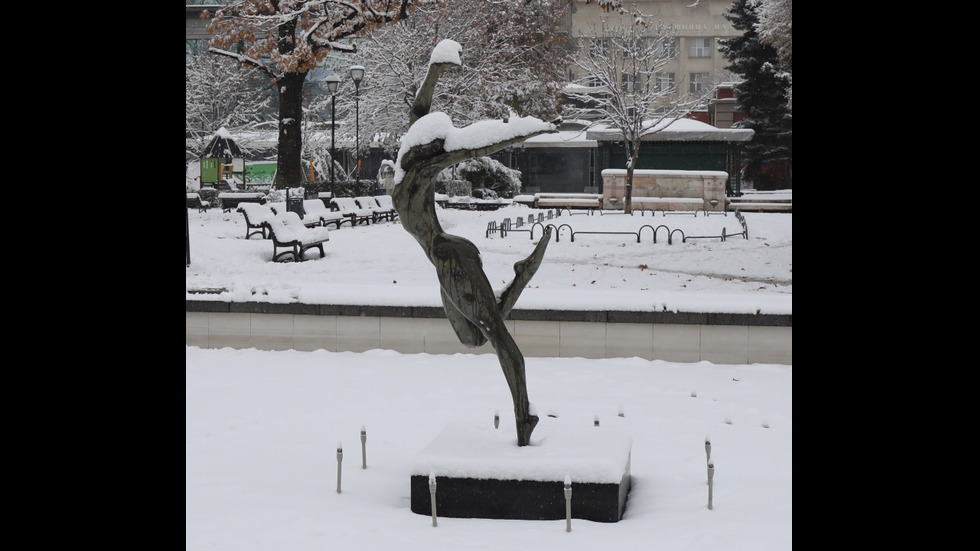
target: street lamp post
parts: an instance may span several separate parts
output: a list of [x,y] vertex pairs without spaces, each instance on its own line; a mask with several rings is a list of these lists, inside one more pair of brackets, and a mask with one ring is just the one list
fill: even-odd
[[359,184],[360,161],[359,154],[359,85],[364,76],[365,68],[360,65],[355,65],[350,67],[350,74],[355,86],[355,99],[356,121],[356,132],[355,155],[356,162],[355,185]]
[[331,148],[330,171],[330,188],[331,200],[335,197],[334,177],[335,149],[335,101],[341,78],[337,74],[333,74],[325,78],[328,90],[332,97],[331,104]]

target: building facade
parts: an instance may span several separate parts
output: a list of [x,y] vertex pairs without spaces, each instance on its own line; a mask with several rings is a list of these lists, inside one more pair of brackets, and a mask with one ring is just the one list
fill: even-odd
[[[724,68],[729,62],[718,50],[718,40],[738,36],[742,33],[734,29],[724,15],[732,0],[624,0],[624,7],[634,7],[641,13],[651,18],[673,24],[676,39],[673,45],[677,54],[664,70],[661,78],[685,90],[697,91],[708,90],[716,84],[734,78]],[[592,28],[601,28],[601,21],[618,22],[628,21],[629,15],[605,12],[594,2],[587,4],[585,0],[573,0],[570,5],[569,22],[572,38],[592,37]],[[581,69],[573,67],[569,69],[570,81],[586,80],[588,76],[581,74]]]

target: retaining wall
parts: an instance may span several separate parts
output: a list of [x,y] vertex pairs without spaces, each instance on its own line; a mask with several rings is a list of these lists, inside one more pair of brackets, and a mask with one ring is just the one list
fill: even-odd
[[[525,357],[577,357],[594,358],[637,357],[678,362],[709,361],[713,363],[742,364],[761,363],[792,364],[792,315],[659,312],[525,310],[514,309],[506,323]],[[186,345],[204,348],[255,348],[265,350],[317,350],[362,352],[373,349],[387,349],[405,353],[454,354],[460,353],[494,354],[489,344],[473,349],[461,346],[441,307],[431,307],[279,304],[252,302],[237,303],[187,300],[186,305]]]

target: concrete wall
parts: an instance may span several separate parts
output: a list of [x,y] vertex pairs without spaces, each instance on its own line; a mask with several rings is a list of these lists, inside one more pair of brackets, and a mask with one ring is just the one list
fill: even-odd
[[[729,174],[723,171],[701,171],[636,169],[633,174],[632,197],[635,203],[639,199],[646,208],[662,208],[666,210],[703,210],[720,212],[725,210],[726,199],[725,188]],[[626,181],[627,171],[623,169],[606,169],[602,171],[603,187],[603,208],[621,210],[623,206],[626,193]],[[699,199],[702,202],[664,201],[643,201],[644,198],[676,198]]]
[[[759,363],[792,364],[792,316],[658,312],[515,311],[505,323],[526,357],[574,357],[597,358],[628,357],[680,362],[710,361],[714,363],[743,364]],[[460,353],[494,354],[489,344],[472,350],[461,345],[440,308],[292,305],[252,303],[221,303],[188,301],[185,345],[206,348],[254,348],[266,350],[317,350],[362,352],[373,349],[387,349],[405,353],[454,354]]]

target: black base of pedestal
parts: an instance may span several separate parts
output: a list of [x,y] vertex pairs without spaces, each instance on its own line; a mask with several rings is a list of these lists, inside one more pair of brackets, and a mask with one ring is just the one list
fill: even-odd
[[540,420],[528,446],[517,447],[514,431],[498,430],[488,425],[452,422],[413,459],[410,471],[411,509],[414,514],[432,515],[429,477],[435,477],[436,517],[541,520],[566,519],[565,480],[571,483],[571,514],[573,518],[602,522],[617,522],[622,518],[630,489],[630,471],[632,438],[615,417],[602,426],[593,426],[590,419],[561,419],[548,417]]
[[[557,520],[566,518],[566,507],[563,481],[526,481],[441,477],[437,475],[436,512],[438,517],[543,520]],[[622,517],[630,488],[629,464],[620,484],[573,483],[571,514],[572,518],[603,522],[618,522]],[[411,509],[414,513],[431,515],[431,499],[428,476],[415,475],[411,477]]]

